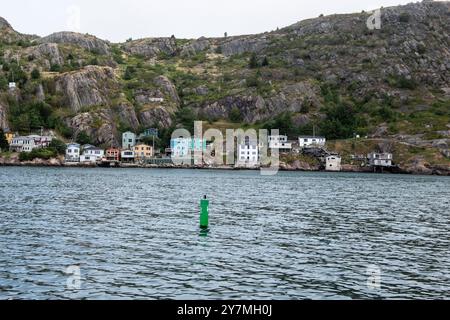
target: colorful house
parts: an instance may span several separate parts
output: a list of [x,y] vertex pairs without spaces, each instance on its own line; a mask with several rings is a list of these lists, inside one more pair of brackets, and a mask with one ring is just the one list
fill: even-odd
[[127,131],[129,132],[124,132],[122,135],[122,148],[126,150],[131,150],[136,144],[136,136],[134,133]]
[[139,144],[134,147],[135,159],[137,161],[143,161],[145,160],[153,157],[153,148],[150,146],[143,144]]
[[179,159],[187,158],[191,158],[193,152],[200,152],[198,151],[206,152],[206,140],[197,138],[177,138],[171,140],[172,157],[181,158]]
[[11,144],[15,136],[15,134],[11,132],[5,132],[5,134],[4,134],[7,141],[9,145]]
[[106,150],[105,157],[107,161],[116,161],[116,162],[120,161],[120,150],[117,148],[110,148]]

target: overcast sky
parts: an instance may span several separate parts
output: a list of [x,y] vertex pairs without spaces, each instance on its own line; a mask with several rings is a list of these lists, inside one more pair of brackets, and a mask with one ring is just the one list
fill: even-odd
[[19,32],[44,36],[57,31],[74,31],[93,34],[101,38],[116,42],[121,42],[129,38],[157,37],[174,35],[179,38],[190,38],[223,36],[225,31],[230,35],[238,35],[264,32],[290,25],[300,20],[316,17],[321,14],[348,13],[407,3],[412,1],[394,0],[322,0],[316,1],[304,0],[145,0],[23,0],[1,0],[0,13]]

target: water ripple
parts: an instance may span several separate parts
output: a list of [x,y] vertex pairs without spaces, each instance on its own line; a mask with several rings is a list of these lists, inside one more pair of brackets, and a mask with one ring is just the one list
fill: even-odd
[[[450,288],[450,209],[450,179],[443,177],[310,173],[281,173],[274,177],[264,177],[255,172],[238,171],[154,170],[126,169],[122,170],[61,168],[0,168],[0,299],[312,299],[353,299],[376,298],[399,299],[409,298],[448,299]],[[198,201],[206,193],[211,201],[211,231],[207,237],[200,237],[198,227]],[[79,266],[81,271],[81,287],[77,290],[68,290],[66,268],[72,265]],[[368,269],[372,265],[380,270],[380,288],[368,286]]]

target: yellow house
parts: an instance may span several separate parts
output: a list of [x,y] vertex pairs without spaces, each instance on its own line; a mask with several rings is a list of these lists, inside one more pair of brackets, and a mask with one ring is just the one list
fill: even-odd
[[152,156],[153,158],[153,148],[150,146],[143,144],[139,144],[135,146],[134,145],[135,159],[137,161],[139,161],[151,158]]
[[13,139],[15,135],[11,132],[8,132],[4,134],[6,139],[7,140],[9,145],[11,144]]

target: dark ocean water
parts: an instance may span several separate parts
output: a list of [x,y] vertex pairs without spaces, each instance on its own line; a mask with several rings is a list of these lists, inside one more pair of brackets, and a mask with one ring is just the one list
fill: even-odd
[[[262,176],[256,171],[223,171],[115,169],[0,168],[0,299],[274,299],[429,298],[450,299],[450,179],[446,177],[282,172],[272,177]],[[211,230],[206,237],[199,234],[199,200],[206,193],[210,201]],[[80,270],[80,279],[66,272]]]

